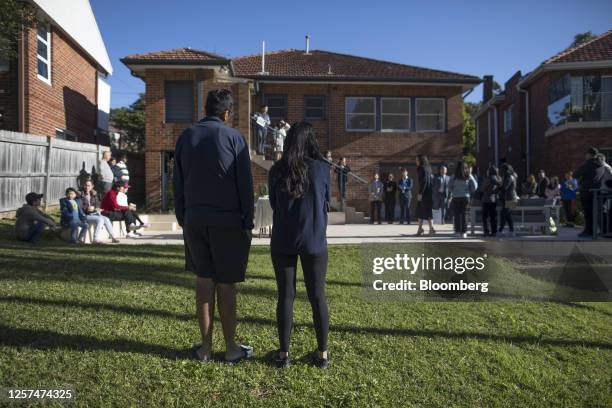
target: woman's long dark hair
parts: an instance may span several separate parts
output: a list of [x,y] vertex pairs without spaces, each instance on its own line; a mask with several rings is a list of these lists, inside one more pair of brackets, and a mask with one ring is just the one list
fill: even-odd
[[455,171],[455,178],[457,179],[464,180],[468,179],[469,175],[469,172],[467,163],[463,161],[459,161],[456,166]]
[[417,158],[419,162],[419,166],[425,169],[427,171],[425,172],[431,173],[431,167],[427,156],[422,154],[418,154],[417,157]]
[[295,198],[302,197],[309,188],[309,179],[307,159],[318,160],[322,158],[312,125],[306,122],[297,122],[290,127],[284,145],[282,158],[274,164],[270,171],[270,177],[274,184],[278,185],[282,191],[286,192],[291,196]]

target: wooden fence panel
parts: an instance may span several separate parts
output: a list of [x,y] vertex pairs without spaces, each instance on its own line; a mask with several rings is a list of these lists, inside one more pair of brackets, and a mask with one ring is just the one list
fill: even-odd
[[33,191],[46,194],[45,200],[48,205],[57,205],[60,198],[64,196],[65,188],[70,187],[77,187],[77,178],[82,170],[90,174],[97,169],[102,152],[110,147],[60,140],[49,137],[44,137],[0,130],[0,212],[12,211],[22,206],[27,193]]

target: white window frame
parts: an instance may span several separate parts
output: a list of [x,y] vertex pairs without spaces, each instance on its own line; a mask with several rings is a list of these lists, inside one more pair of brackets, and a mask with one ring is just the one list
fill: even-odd
[[[363,96],[346,96],[345,99],[345,132],[371,132],[376,131],[377,121],[376,123],[377,117],[377,104],[376,97]],[[351,99],[368,99],[373,100],[374,104],[374,110],[372,114],[368,113],[348,113],[348,101]],[[370,129],[356,129],[348,128],[348,124],[350,123],[349,119],[350,115],[369,115],[373,116],[374,120],[374,127]]]
[[[51,52],[51,28],[50,24],[40,24],[45,26],[47,30],[47,38],[40,37],[37,26],[36,31],[37,46],[36,53],[37,61],[36,68],[37,78],[51,86],[51,80],[52,70],[51,63],[52,59]],[[47,60],[38,54],[38,41],[40,41],[46,45],[47,51]],[[38,62],[39,60],[47,65],[47,69],[48,79],[38,73]]]
[[[392,133],[405,133],[411,131],[411,110],[412,98],[408,97],[381,97],[380,100],[381,100],[380,119],[381,132]],[[408,113],[388,113],[385,115],[394,116],[408,116],[408,127],[400,129],[385,129],[383,126],[383,120],[385,113],[383,110],[385,100],[408,100]]]
[[[424,133],[441,133],[446,132],[446,102],[445,98],[415,98],[415,132]],[[418,130],[418,116],[435,116],[437,117],[441,115],[435,114],[419,114],[418,105],[420,101],[429,101],[431,100],[442,101],[442,128],[434,130]]]
[[504,110],[504,133],[508,133],[512,131],[512,114],[513,104],[512,104]]
[[[78,138],[79,139],[77,134],[71,131],[65,129],[59,128],[55,128],[55,137],[60,140],[62,140],[78,142]],[[65,137],[62,139],[58,138],[57,133],[60,132],[65,134],[73,138],[73,140],[67,139]]]

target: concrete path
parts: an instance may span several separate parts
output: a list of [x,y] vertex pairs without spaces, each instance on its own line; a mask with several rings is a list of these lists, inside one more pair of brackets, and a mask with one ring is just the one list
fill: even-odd
[[[405,242],[482,242],[484,238],[479,230],[475,236],[468,235],[468,239],[458,239],[454,237],[452,224],[435,225],[437,233],[433,236],[426,235],[419,237],[415,236],[417,229],[416,224],[408,225],[386,225],[350,224],[352,225],[329,225],[327,229],[328,244],[356,244],[368,242],[400,243]],[[166,245],[183,245],[182,231],[158,232],[144,229],[142,237],[133,239],[125,238],[120,239],[122,244],[139,245],[145,244]],[[498,237],[485,239],[490,240],[510,239],[515,240],[550,241],[573,241],[580,240],[577,236],[581,230],[577,228],[560,228],[557,236],[535,235],[520,234],[515,238]],[[266,237],[259,238],[254,235],[252,245],[269,245],[270,239]]]

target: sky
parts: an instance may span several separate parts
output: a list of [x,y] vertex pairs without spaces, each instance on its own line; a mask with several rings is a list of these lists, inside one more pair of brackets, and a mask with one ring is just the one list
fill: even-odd
[[[304,49],[306,33],[311,36],[311,48],[345,53],[401,63],[480,76],[491,74],[502,85],[519,69],[524,74],[536,68],[541,62],[569,46],[575,34],[587,31],[599,34],[612,28],[612,0],[567,1],[563,0],[441,1],[378,0],[374,1],[315,0],[307,1],[216,1],[179,0],[171,1],[149,0],[90,0],[115,72],[109,79],[112,88],[111,107],[129,106],[145,88],[141,79],[132,76],[119,59],[130,54],[184,47],[214,52],[229,57],[260,53],[262,40],[266,41],[266,50]],[[480,85],[466,99],[475,102],[481,100],[482,93]]]

